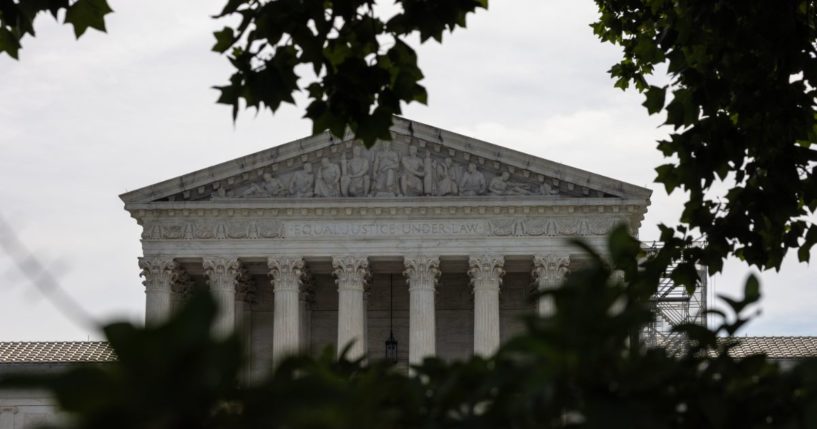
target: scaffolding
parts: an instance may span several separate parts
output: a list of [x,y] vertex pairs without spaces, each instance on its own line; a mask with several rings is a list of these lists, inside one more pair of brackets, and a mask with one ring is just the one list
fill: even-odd
[[[705,267],[698,267],[698,284],[693,293],[689,293],[684,286],[677,284],[669,277],[676,265],[671,265],[667,269],[661,279],[657,290],[651,301],[654,312],[654,320],[645,327],[642,333],[644,344],[648,347],[662,346],[671,349],[683,348],[685,341],[683,336],[673,331],[673,327],[683,323],[693,323],[707,326],[707,304],[708,274]],[[648,254],[657,252],[662,244],[658,242],[643,243]],[[702,245],[701,241],[694,245]]]

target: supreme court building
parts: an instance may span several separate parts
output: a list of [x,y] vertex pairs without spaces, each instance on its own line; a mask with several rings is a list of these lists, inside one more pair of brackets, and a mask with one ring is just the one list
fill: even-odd
[[538,310],[546,313],[548,302],[536,303],[529,297],[534,289],[556,286],[577,258],[567,239],[580,237],[603,249],[607,231],[622,222],[636,233],[647,209],[650,190],[412,121],[396,118],[391,141],[378,142],[370,150],[351,138],[337,139],[326,133],[298,140],[123,194],[125,208],[142,227],[143,257],[139,259],[146,289],[146,324],[161,322],[195,288],[210,288],[222,310],[215,326],[221,332],[238,331],[248,345],[254,373],[269,368],[278,356],[300,350],[319,351],[328,346],[340,349],[351,342],[351,356],[382,357],[391,328],[399,344],[399,360],[412,363],[432,354],[449,359],[492,353],[502,341],[522,329],[520,314]]
[[[396,119],[390,142],[380,142],[368,150],[351,138],[339,139],[322,133],[123,194],[126,211],[142,226],[143,257],[138,258],[145,284],[145,319],[148,324],[161,322],[196,289],[210,289],[222,308],[215,328],[219,333],[236,332],[244,339],[251,360],[248,376],[264,374],[284,353],[342,348],[351,343],[351,357],[382,358],[392,330],[398,343],[398,359],[403,365],[433,355],[449,360],[493,352],[501,342],[521,330],[520,314],[552,311],[548,302],[533,302],[530,292],[558,285],[565,274],[581,262],[581,255],[566,239],[581,238],[603,251],[606,233],[621,222],[637,233],[649,203],[650,190],[405,119]],[[32,342],[0,342],[0,375],[22,371],[46,373],[89,364],[105,365],[117,359],[107,343],[98,341]],[[61,418],[47,392],[3,389],[0,393],[0,429],[26,429]],[[763,352],[782,364],[817,355],[817,337],[745,337],[732,353],[737,357]],[[666,314],[679,314],[676,307]]]

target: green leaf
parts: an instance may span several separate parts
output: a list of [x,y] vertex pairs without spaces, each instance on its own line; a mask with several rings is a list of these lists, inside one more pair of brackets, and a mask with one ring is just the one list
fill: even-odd
[[11,32],[4,28],[0,27],[0,52],[6,52],[10,56],[15,59],[19,59],[19,50],[21,46],[17,38]]
[[645,95],[645,101],[642,105],[647,108],[649,114],[654,114],[659,112],[663,109],[665,102],[666,87],[662,87],[650,86]]
[[744,301],[748,304],[754,303],[758,301],[761,297],[760,288],[760,283],[758,279],[754,274],[750,274],[745,283],[744,290]]
[[65,22],[73,25],[75,36],[78,38],[82,36],[88,28],[93,28],[103,32],[106,32],[104,16],[114,11],[108,5],[106,0],[78,0],[66,10]]
[[233,45],[235,41],[233,29],[229,27],[225,27],[221,30],[213,33],[216,40],[215,44],[212,48],[213,51],[221,53],[225,52]]

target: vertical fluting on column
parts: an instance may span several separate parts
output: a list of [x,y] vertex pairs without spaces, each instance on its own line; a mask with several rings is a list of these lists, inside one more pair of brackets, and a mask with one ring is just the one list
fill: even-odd
[[294,354],[300,350],[301,330],[301,323],[300,312],[301,308],[300,295],[305,273],[304,262],[301,257],[269,257],[268,262],[274,295],[273,357],[274,362],[278,362],[287,355]]
[[172,286],[176,275],[177,265],[172,257],[164,256],[147,256],[138,258],[138,263],[141,270],[141,274],[145,279],[143,283],[145,287],[146,300],[145,307],[145,325],[156,325],[166,320],[170,315],[172,308]]
[[338,329],[337,346],[339,354],[348,345],[352,343],[348,356],[351,360],[365,356],[365,316],[364,296],[365,287],[369,277],[368,262],[366,257],[353,256],[333,257],[333,267],[337,282],[339,298],[338,303]]
[[[534,256],[532,276],[534,277],[538,291],[544,291],[560,287],[568,271],[570,261],[569,256],[563,255],[548,254]],[[545,317],[552,316],[555,312],[555,306],[551,296],[539,296],[537,304],[537,311],[540,316]]]
[[500,341],[499,289],[504,272],[504,257],[493,255],[485,255],[481,256],[470,256],[469,261],[469,275],[473,284],[474,300],[474,355],[488,356],[493,354],[499,347]]
[[424,358],[436,355],[436,337],[435,298],[436,284],[441,273],[439,269],[439,257],[409,256],[404,259],[405,267],[404,274],[409,285],[409,294],[410,298],[409,307],[409,364],[420,364]]
[[236,315],[235,314],[235,297],[238,280],[240,272],[240,264],[237,258],[227,257],[207,257],[203,259],[203,265],[208,281],[210,291],[217,303],[219,312],[216,318],[213,330],[216,335],[225,336],[233,333],[235,328]]

